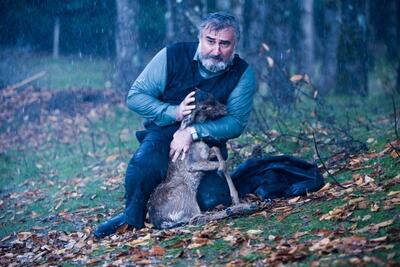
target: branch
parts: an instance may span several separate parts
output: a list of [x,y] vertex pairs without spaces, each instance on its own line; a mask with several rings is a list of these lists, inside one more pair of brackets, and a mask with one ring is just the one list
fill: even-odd
[[184,13],[185,15],[192,24],[197,28],[198,28],[201,23],[201,17],[193,12],[189,11],[191,10],[186,10]]
[[319,152],[316,141],[314,132],[313,134],[313,138],[315,150],[318,157],[318,158],[322,164],[323,166],[323,167],[330,177],[334,180],[335,184],[342,188],[342,189],[346,189],[345,187],[338,182],[334,176],[330,173],[323,160],[322,160],[320,155]]
[[397,111],[394,98],[394,93],[391,95],[393,108],[394,114],[394,125],[395,133],[397,140],[400,140],[399,135],[397,129]]
[[46,71],[42,71],[38,73],[23,80],[17,83],[6,88],[6,89],[11,91],[23,86],[44,76],[46,75]]

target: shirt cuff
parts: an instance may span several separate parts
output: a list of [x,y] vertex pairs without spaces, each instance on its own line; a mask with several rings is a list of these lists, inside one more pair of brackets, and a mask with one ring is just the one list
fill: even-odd
[[172,123],[176,122],[176,110],[177,106],[173,105],[169,105],[166,110],[165,113],[166,118],[168,118],[168,120]]

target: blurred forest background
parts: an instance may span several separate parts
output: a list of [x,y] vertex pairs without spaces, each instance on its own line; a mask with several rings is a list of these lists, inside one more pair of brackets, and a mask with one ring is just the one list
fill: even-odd
[[[12,62],[12,57],[19,59],[31,55],[50,55],[54,58],[71,58],[64,64],[74,64],[73,58],[104,59],[111,63],[107,78],[113,84],[106,84],[123,92],[127,91],[130,84],[153,55],[165,45],[179,41],[194,41],[197,36],[197,25],[201,17],[207,13],[219,10],[226,10],[234,14],[241,21],[242,35],[237,51],[254,66],[262,83],[266,74],[266,56],[270,56],[276,63],[290,75],[307,73],[321,94],[341,93],[345,94],[368,95],[370,82],[378,82],[369,73],[377,71],[385,76],[379,77],[387,86],[395,86],[399,92],[399,75],[400,3],[394,0],[374,1],[349,0],[261,1],[246,0],[226,1],[212,1],[208,0],[192,1],[167,0],[163,1],[123,0],[112,1],[74,0],[66,2],[54,1],[5,0],[0,3],[2,14],[0,21],[1,69],[0,87],[5,87],[29,76],[31,69],[25,69],[22,64]],[[277,90],[274,85],[271,80],[271,90]]]
[[[199,265],[260,266],[299,262],[305,265],[377,265],[400,266],[400,179],[399,172],[400,144],[398,119],[400,115],[400,1],[394,0],[196,0],[75,0],[63,1],[41,0],[1,0],[0,8],[0,265],[64,264],[129,266],[133,263],[148,265]],[[238,138],[228,142],[229,158],[228,163],[231,169],[250,157],[287,154],[316,163],[328,183],[321,191],[291,200],[279,199],[270,208],[251,216],[188,230],[184,228],[161,232],[150,227],[99,241],[93,240],[91,233],[98,224],[123,210],[123,180],[128,161],[138,145],[134,133],[141,127],[141,118],[125,106],[125,97],[131,84],[150,59],[164,46],[179,41],[196,41],[198,21],[207,13],[222,10],[233,13],[240,21],[242,34],[236,51],[250,63],[257,75],[258,87],[253,110],[246,132]]]

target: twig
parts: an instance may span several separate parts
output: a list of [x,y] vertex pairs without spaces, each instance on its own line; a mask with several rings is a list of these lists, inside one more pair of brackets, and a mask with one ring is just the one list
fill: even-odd
[[46,75],[46,71],[42,71],[38,73],[19,82],[6,88],[6,89],[11,91],[16,89],[27,84],[40,78]]
[[394,98],[394,93],[391,95],[393,108],[394,114],[394,125],[395,133],[397,140],[400,140],[399,135],[397,129],[397,111]]
[[330,173],[323,160],[322,160],[320,155],[319,152],[316,141],[314,132],[313,134],[313,138],[315,150],[318,157],[318,158],[322,164],[323,166],[323,167],[330,177],[334,180],[335,184],[342,188],[342,189],[346,189],[345,187],[338,182],[334,176]]

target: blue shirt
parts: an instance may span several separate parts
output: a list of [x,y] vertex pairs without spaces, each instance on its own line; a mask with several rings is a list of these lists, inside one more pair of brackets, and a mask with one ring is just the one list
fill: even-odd
[[[164,48],[156,54],[156,55],[148,64],[132,85],[128,94],[127,101],[127,105],[129,108],[145,118],[152,121],[159,126],[164,126],[176,123],[176,110],[177,106],[166,103],[159,100],[163,93],[166,85],[167,77],[167,50]],[[234,138],[240,135],[243,131],[247,123],[252,108],[253,100],[253,96],[256,90],[256,81],[254,72],[249,65],[243,74],[238,83],[229,96],[227,103],[227,115],[215,121],[209,121],[193,125],[200,139],[213,139],[219,141]],[[219,75],[225,71],[213,73],[209,71],[202,66],[198,58],[197,51],[193,59],[198,61],[200,74],[203,78],[208,79]]]

